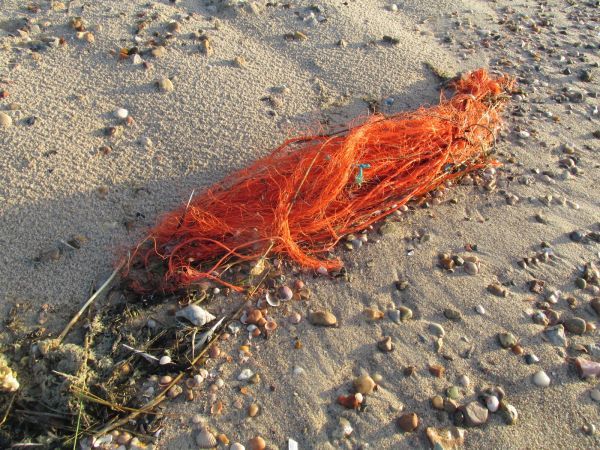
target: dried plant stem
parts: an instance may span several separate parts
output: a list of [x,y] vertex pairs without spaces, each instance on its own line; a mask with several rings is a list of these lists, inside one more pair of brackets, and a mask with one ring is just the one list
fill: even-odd
[[123,259],[109,277],[100,287],[86,302],[82,307],[73,317],[58,337],[56,341],[57,345],[61,343],[74,325],[78,321],[82,315],[87,309],[99,296],[110,284],[126,263],[126,259]]

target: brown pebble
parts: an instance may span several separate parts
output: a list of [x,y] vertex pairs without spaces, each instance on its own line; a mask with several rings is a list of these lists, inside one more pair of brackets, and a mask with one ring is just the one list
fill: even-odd
[[405,432],[411,432],[417,429],[419,425],[419,417],[414,413],[405,413],[398,419],[397,423],[400,429]]
[[266,444],[265,440],[261,437],[260,436],[256,436],[249,441],[249,450],[263,450],[266,448]]
[[434,396],[431,400],[432,407],[438,410],[443,410],[444,408],[444,400],[441,396],[437,395],[438,396]]
[[316,311],[309,314],[309,322],[316,326],[324,326],[331,327],[337,325],[337,318],[331,313],[327,311]]
[[256,403],[252,403],[248,408],[248,416],[251,417],[255,417],[259,412],[259,407]]
[[414,366],[408,366],[404,368],[403,372],[404,376],[410,376],[414,375],[416,371],[416,367]]
[[394,350],[394,345],[391,337],[387,336],[377,343],[377,345],[380,351],[385,352],[390,352]]
[[221,351],[219,347],[215,345],[213,345],[209,350],[209,356],[214,359],[219,357],[221,353]]
[[430,365],[429,368],[429,372],[434,376],[439,378],[443,377],[445,373],[445,369],[443,366],[439,365]]

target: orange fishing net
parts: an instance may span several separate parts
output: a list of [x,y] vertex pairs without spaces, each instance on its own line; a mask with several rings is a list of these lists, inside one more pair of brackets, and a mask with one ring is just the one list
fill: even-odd
[[494,141],[501,122],[500,114],[513,81],[507,77],[491,78],[485,70],[481,69],[464,76],[453,84],[455,95],[447,100],[442,93],[439,105],[386,117],[375,114],[362,123],[338,134],[306,136],[289,139],[268,155],[207,189],[184,206],[166,215],[134,251],[127,270],[131,286],[138,291],[158,289],[172,291],[206,279],[215,280],[239,291],[243,288],[222,280],[220,270],[233,260],[256,260],[268,249],[273,253],[286,256],[306,268],[339,269],[342,261],[325,257],[344,235],[358,231],[392,213],[410,200],[425,195],[447,181],[484,166],[487,151]]

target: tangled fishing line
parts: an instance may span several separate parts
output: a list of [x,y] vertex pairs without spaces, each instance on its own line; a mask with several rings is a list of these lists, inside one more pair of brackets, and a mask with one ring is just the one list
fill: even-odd
[[341,260],[326,257],[343,236],[360,230],[390,214],[412,199],[422,197],[442,184],[488,164],[486,157],[501,125],[501,113],[514,82],[506,76],[493,78],[483,68],[465,75],[453,83],[455,94],[447,100],[442,93],[439,105],[387,117],[375,115],[341,133],[290,138],[269,154],[207,189],[184,206],[165,215],[144,241],[135,248],[126,268],[125,277],[135,291],[173,291],[208,279],[222,283],[240,292],[244,288],[221,279],[221,270],[233,261],[257,260],[269,247],[273,253],[285,256],[306,268],[331,270],[341,267]]

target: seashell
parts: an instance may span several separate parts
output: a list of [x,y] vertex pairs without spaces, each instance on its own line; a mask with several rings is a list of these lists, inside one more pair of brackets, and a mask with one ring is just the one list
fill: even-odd
[[278,289],[278,296],[281,301],[288,301],[292,299],[293,295],[293,291],[288,286],[284,285]]
[[297,290],[300,290],[304,288],[305,287],[305,283],[301,280],[296,280],[294,284],[294,288]]
[[231,334],[236,335],[241,331],[242,327],[242,323],[238,321],[235,321],[227,325],[227,327],[228,329]]
[[204,309],[197,305],[191,304],[180,310],[175,313],[176,317],[180,318],[184,318],[196,326],[202,326],[216,319],[216,317]]
[[277,324],[274,320],[270,320],[266,322],[264,326],[266,331],[271,332],[272,332],[277,328]]
[[367,320],[373,321],[378,320],[384,317],[385,313],[381,311],[376,308],[366,308],[363,312]]
[[441,448],[448,449],[463,446],[466,432],[464,429],[458,428],[453,426],[453,427],[441,429],[437,429],[429,426],[426,430],[426,434],[431,444],[435,448]]
[[197,446],[202,449],[209,449],[217,447],[217,440],[213,433],[212,433],[204,426],[198,433],[195,438]]
[[231,445],[229,450],[245,450],[245,447],[241,444],[236,442]]
[[159,361],[159,365],[166,365],[171,363],[172,361],[171,357],[167,355],[165,355],[161,357]]
[[299,324],[302,319],[302,318],[301,314],[297,312],[294,312],[289,316],[288,321],[292,324]]

